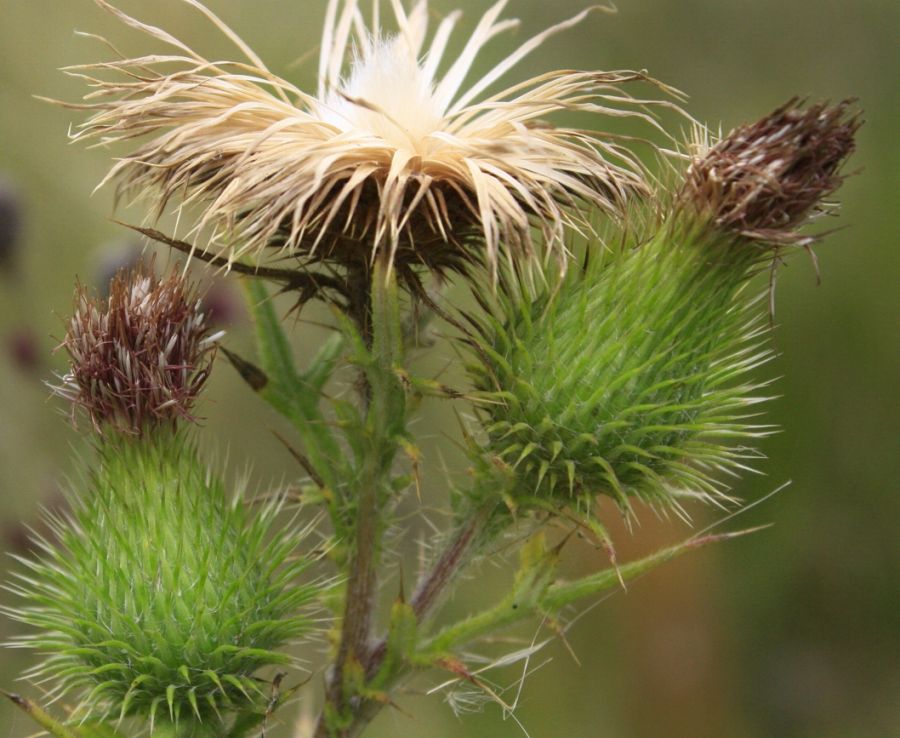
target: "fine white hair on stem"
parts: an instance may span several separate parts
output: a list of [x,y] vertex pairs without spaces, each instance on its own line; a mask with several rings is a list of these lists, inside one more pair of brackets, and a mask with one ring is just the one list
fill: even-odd
[[[141,139],[136,149],[118,160],[102,183],[116,180],[119,195],[152,197],[154,218],[170,208],[198,207],[191,235],[207,232],[211,246],[233,259],[282,252],[310,261],[358,262],[385,250],[393,260],[441,271],[463,271],[472,261],[486,261],[495,271],[502,251],[508,258],[550,253],[564,256],[566,228],[588,229],[587,211],[597,209],[617,216],[630,197],[650,191],[641,162],[626,146],[630,138],[553,125],[546,119],[559,111],[634,118],[662,130],[648,106],[674,103],[635,99],[620,86],[643,81],[674,93],[642,72],[552,71],[486,95],[495,83],[548,38],[581,22],[593,7],[536,34],[466,88],[480,50],[497,35],[516,26],[518,21],[500,18],[507,0],[500,0],[483,14],[456,59],[447,60],[446,48],[461,13],[445,15],[429,40],[427,0],[420,0],[407,12],[398,0],[389,0],[397,32],[385,34],[376,0],[368,25],[356,0],[328,0],[314,96],[273,73],[241,38],[198,0],[179,0],[198,10],[230,40],[245,59],[238,61],[210,61],[164,29],[136,20],[104,0],[94,1],[124,23],[170,48],[171,52],[134,57],[66,68],[93,88],[79,107],[91,115],[71,136],[104,144]],[[541,234],[539,250],[533,241],[533,228]]]

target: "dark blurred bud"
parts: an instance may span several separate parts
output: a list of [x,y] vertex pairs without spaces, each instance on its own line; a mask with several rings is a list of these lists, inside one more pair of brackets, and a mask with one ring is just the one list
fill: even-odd
[[208,314],[210,323],[215,326],[225,326],[233,324],[243,317],[243,307],[242,302],[232,287],[230,283],[218,279],[208,289],[203,299],[203,309]]
[[14,520],[3,523],[2,538],[5,550],[9,553],[21,556],[27,555],[38,549],[33,538],[33,532],[31,527],[22,521]]
[[0,176],[0,272],[10,272],[14,270],[20,241],[23,222],[22,203],[19,195],[11,184],[4,178]]
[[16,330],[7,337],[6,342],[7,354],[13,366],[25,373],[33,373],[41,368],[42,362],[40,343],[32,330],[25,326]]
[[74,312],[63,345],[71,359],[71,369],[56,392],[87,412],[98,430],[107,423],[124,432],[140,434],[147,428],[190,416],[191,409],[208,376],[218,335],[210,335],[210,322],[193,287],[176,274],[160,280],[154,276],[152,266],[142,264],[130,272],[123,271],[112,280],[106,301],[91,298],[83,286],[77,287]]
[[682,195],[700,212],[710,214],[718,228],[758,240],[776,243],[800,243],[811,238],[796,231],[813,215],[828,211],[829,205],[824,201],[842,184],[841,165],[855,148],[855,134],[861,123],[851,99],[832,105],[822,103],[803,108],[796,97],[758,122],[736,128],[701,157],[693,162],[688,170]]

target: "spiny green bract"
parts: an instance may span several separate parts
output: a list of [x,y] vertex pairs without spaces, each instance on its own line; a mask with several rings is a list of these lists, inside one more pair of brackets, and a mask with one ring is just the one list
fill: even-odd
[[208,473],[185,436],[163,432],[147,438],[103,441],[100,463],[93,469],[70,517],[51,520],[57,543],[39,539],[42,555],[38,561],[20,560],[30,571],[18,575],[16,589],[29,603],[9,614],[39,630],[18,642],[47,654],[46,660],[26,676],[55,683],[54,694],[80,691],[82,700],[77,712],[98,716],[139,716],[174,736],[223,735],[228,711],[258,709],[268,698],[252,675],[262,666],[289,663],[289,656],[275,651],[310,629],[309,617],[303,614],[319,587],[295,581],[310,561],[294,552],[301,534],[270,536],[276,505],[257,512],[227,500],[221,483]]
[[765,345],[765,318],[745,294],[747,277],[762,252],[754,245],[671,224],[660,228],[646,243],[592,248],[587,264],[560,279],[547,276],[548,285],[536,295],[518,278],[509,278],[485,317],[474,318],[478,328],[470,370],[477,388],[488,394],[489,401],[480,408],[488,439],[488,452],[514,469],[513,504],[547,505],[548,497],[589,505],[597,493],[611,494],[626,511],[632,496],[677,506],[675,489],[710,497],[724,494],[717,472],[735,473],[754,452],[728,443],[764,434],[765,428],[750,424],[750,407],[762,399],[755,395],[762,385],[747,382],[746,374],[771,356]]

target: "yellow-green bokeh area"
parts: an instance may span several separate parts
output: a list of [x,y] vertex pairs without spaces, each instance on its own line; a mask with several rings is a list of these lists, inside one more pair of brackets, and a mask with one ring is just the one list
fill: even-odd
[[[567,644],[551,643],[527,664],[532,673],[518,688],[523,666],[490,675],[515,717],[471,689],[461,687],[423,695],[449,676],[433,673],[415,682],[371,727],[371,738],[430,736],[437,738],[657,738],[813,738],[900,735],[900,607],[898,400],[900,285],[900,180],[899,5],[893,0],[757,0],[635,0],[620,3],[618,15],[595,14],[527,59],[509,80],[553,68],[643,69],[690,94],[688,109],[699,119],[726,127],[758,117],[794,95],[833,100],[857,96],[866,119],[850,169],[860,172],[841,189],[840,228],[818,249],[822,285],[808,259],[795,257],[778,276],[774,342],[781,356],[767,371],[779,378],[767,417],[785,430],[764,443],[766,476],[739,481],[735,493],[751,502],[791,479],[793,485],[730,525],[775,522],[775,528],[669,565],[591,610],[567,633]],[[7,550],[24,546],[21,522],[34,523],[39,504],[58,504],[60,486],[73,467],[71,447],[85,451],[40,382],[63,368],[63,356],[52,354],[76,276],[89,282],[129,236],[109,221],[111,192],[90,195],[114,152],[68,145],[66,132],[79,115],[36,100],[34,94],[76,100],[84,89],[57,68],[107,57],[108,50],[72,31],[101,33],[128,51],[151,51],[145,40],[117,24],[89,0],[0,0],[0,176],[17,189],[24,205],[25,223],[18,272],[0,278],[0,527]],[[208,0],[277,72],[311,88],[324,0]],[[229,450],[233,467],[250,463],[264,482],[295,479],[299,471],[268,430],[284,427],[243,388],[227,365],[214,372],[202,435],[205,447]],[[200,15],[179,0],[121,0],[122,8],[165,26],[215,59],[234,52]],[[439,450],[458,432],[452,409],[433,402],[423,406],[424,498],[430,507],[447,501]],[[507,13],[524,21],[513,37],[495,40],[482,60],[482,72],[525,37],[582,9],[581,3],[512,0]],[[611,520],[621,558],[688,534],[683,524],[646,515],[631,534]],[[454,614],[488,602],[508,582],[509,568],[488,566],[447,607]],[[0,687],[40,693],[14,680],[28,658],[5,649]],[[568,551],[569,573],[601,566],[605,558],[585,543]],[[5,705],[0,715],[4,736],[27,736],[35,729]],[[248,326],[240,317],[228,328],[231,345],[248,351]],[[300,323],[294,329],[299,354],[320,335]],[[484,6],[466,0],[463,29],[471,29]],[[434,17],[454,9],[452,0],[435,0]],[[538,631],[536,624],[516,632],[527,645]],[[17,628],[4,619],[0,638],[9,638]],[[291,737],[294,727],[285,724],[269,734]],[[697,525],[712,521],[716,513],[699,511]],[[444,458],[457,466],[460,457],[451,449]]]

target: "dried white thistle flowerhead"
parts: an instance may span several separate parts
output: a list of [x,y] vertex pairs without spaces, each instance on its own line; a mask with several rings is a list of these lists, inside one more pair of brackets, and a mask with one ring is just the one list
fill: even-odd
[[190,417],[193,405],[208,377],[219,335],[211,335],[209,316],[202,309],[201,299],[181,275],[173,274],[162,280],[156,278],[150,265],[140,264],[131,271],[120,271],[110,284],[109,295],[105,301],[92,298],[83,285],[76,288],[75,309],[62,345],[71,358],[70,369],[54,392],[72,402],[73,412],[79,407],[85,410],[98,432],[108,425],[122,432],[140,435],[149,428]]
[[628,196],[648,190],[641,163],[611,135],[551,125],[545,118],[561,111],[636,118],[656,126],[645,105],[619,89],[625,82],[652,81],[639,72],[553,71],[486,95],[496,82],[552,35],[582,21],[588,10],[527,40],[490,71],[467,86],[477,54],[495,36],[518,25],[516,20],[499,19],[506,0],[496,3],[482,17],[456,59],[444,61],[447,44],[461,13],[447,14],[428,41],[428,0],[419,0],[408,13],[397,0],[391,3],[397,31],[384,33],[376,0],[368,26],[356,0],[328,1],[315,94],[308,94],[274,73],[228,26],[197,0],[180,0],[199,10],[235,44],[247,61],[210,61],[167,32],[134,19],[102,0],[95,1],[128,25],[175,49],[171,55],[151,55],[68,69],[94,87],[84,106],[92,115],[73,136],[110,142],[147,138],[141,146],[118,161],[109,174],[123,196],[150,194],[160,215],[170,203],[198,205],[192,236],[207,232],[211,248],[234,259],[246,254],[261,259],[274,248],[308,262],[364,264],[383,251],[396,263],[442,271],[463,271],[474,259],[496,268],[502,247],[512,255],[533,255],[532,228],[537,227],[547,248],[562,256],[566,226],[586,226],[585,209],[619,213]]

